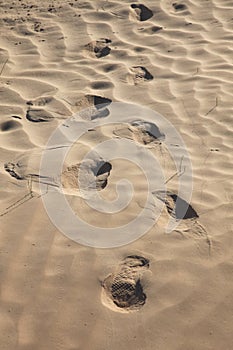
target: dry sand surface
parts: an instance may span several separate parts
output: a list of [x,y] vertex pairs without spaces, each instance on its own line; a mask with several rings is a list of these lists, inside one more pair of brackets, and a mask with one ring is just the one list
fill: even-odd
[[[232,151],[233,49],[233,0],[146,0],[142,3],[125,0],[61,0],[53,1],[1,0],[0,35],[0,220],[0,350],[233,350],[233,235]],[[109,159],[100,172],[92,172],[100,195],[107,200],[116,199],[116,185],[123,176],[134,185],[135,197],[125,210],[115,215],[101,213],[85,204],[80,192],[77,177],[83,156],[100,142],[113,139],[122,140],[129,139],[158,158],[164,170],[168,191],[165,198],[160,191],[157,197],[164,205],[160,218],[144,236],[130,244],[111,249],[101,249],[84,246],[69,239],[54,226],[44,208],[38,189],[38,178],[41,154],[53,130],[78,111],[83,122],[93,123],[93,127],[76,143],[67,156],[61,178],[68,201],[76,214],[96,227],[110,228],[125,224],[136,217],[145,203],[146,179],[141,169],[129,159]],[[114,102],[136,103],[154,110],[170,121],[184,140],[191,159],[193,171],[193,191],[188,214],[171,234],[165,234],[165,227],[170,217],[178,214],[173,211],[178,181],[172,161],[163,144],[165,133],[156,129],[160,137],[156,138],[140,124],[125,124],[95,128],[96,121],[107,118]],[[99,102],[106,102],[107,108],[98,109]],[[99,165],[103,160],[94,159]],[[89,113],[82,110],[89,107]]]

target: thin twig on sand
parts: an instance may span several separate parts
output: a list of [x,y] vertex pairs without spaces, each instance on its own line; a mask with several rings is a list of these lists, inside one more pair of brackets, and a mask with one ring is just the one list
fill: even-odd
[[166,180],[164,184],[166,185],[168,182],[172,180],[175,176],[179,177],[183,175],[185,171],[185,166],[183,170],[182,169],[182,164],[184,156],[182,156],[180,163],[179,170],[178,170]]
[[215,104],[205,115],[206,116],[212,112],[218,105],[218,97],[216,97]]
[[6,65],[9,59],[8,57],[3,64],[2,68],[0,72],[0,76],[1,76]]

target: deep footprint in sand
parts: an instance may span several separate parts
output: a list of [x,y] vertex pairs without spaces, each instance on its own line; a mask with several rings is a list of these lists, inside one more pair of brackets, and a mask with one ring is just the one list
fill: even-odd
[[26,115],[26,119],[30,121],[31,122],[37,123],[42,122],[51,122],[54,118],[50,113],[42,109],[28,109]]
[[25,175],[25,167],[23,166],[19,163],[7,162],[9,163],[5,163],[4,166],[5,171],[11,175],[14,178],[18,180],[24,180],[26,178]]
[[108,162],[101,159],[91,160],[93,159],[85,159],[82,163],[69,166],[63,171],[61,178],[63,188],[67,190],[71,193],[84,190],[87,191],[91,191],[95,190],[100,191],[106,187],[108,183],[108,178],[112,169],[112,165]]
[[141,256],[133,255],[131,256],[127,256],[123,261],[116,269],[116,271],[108,276],[102,283],[102,300],[103,304],[114,311],[123,312],[135,311],[141,308],[145,303],[147,298],[142,285],[141,278],[143,274],[149,267],[149,260]]
[[118,137],[132,139],[141,144],[145,146],[151,146],[159,144],[165,139],[165,136],[155,124],[149,122],[145,122],[140,120],[136,120],[136,121],[129,123],[131,124],[127,124],[124,126],[118,127],[112,132]]
[[94,41],[91,42],[86,45],[85,44],[85,49],[86,53],[92,57],[101,58],[106,56],[110,54],[111,48],[107,45],[112,42],[111,41],[110,39],[104,39],[101,39]]
[[156,196],[165,203],[167,211],[172,217],[178,220],[184,220],[198,218],[199,216],[193,207],[189,204],[183,199],[177,195],[171,192],[165,192],[161,191],[156,193]]
[[110,105],[112,101],[111,99],[96,95],[85,95],[84,97],[79,100],[75,103],[75,107],[78,109],[78,113],[81,118],[85,120],[94,120],[94,119],[107,117],[109,115],[109,111],[106,107]]
[[153,76],[145,67],[141,66],[133,66],[130,70],[131,73],[129,74],[128,79],[131,84],[137,85],[143,82],[149,81],[153,80]]
[[131,4],[131,7],[133,10],[135,18],[139,21],[145,21],[149,19],[153,16],[153,13],[149,8],[142,4]]
[[211,239],[210,239],[206,230],[197,220],[199,216],[195,209],[187,202],[176,194],[172,192],[160,191],[155,191],[155,196],[165,204],[167,212],[170,216],[176,220],[181,220],[181,223],[183,223],[183,227],[178,228],[175,230],[185,236],[184,232],[185,233],[190,233],[193,237],[198,238],[203,238],[205,239],[209,249],[209,256],[211,252],[212,244]]
[[[42,121],[49,121],[48,117],[52,117],[49,113],[49,112],[53,113],[57,115],[56,119],[60,119],[64,117],[65,118],[70,115],[70,111],[63,103],[52,96],[42,96],[32,100],[29,100],[25,103],[29,106],[28,109],[28,115],[30,121],[31,117],[35,123],[36,116],[35,118],[35,114],[39,115],[39,113],[47,114],[47,116],[46,120],[39,120]],[[45,113],[45,109],[46,107],[46,111]],[[34,112],[37,111],[36,113]]]

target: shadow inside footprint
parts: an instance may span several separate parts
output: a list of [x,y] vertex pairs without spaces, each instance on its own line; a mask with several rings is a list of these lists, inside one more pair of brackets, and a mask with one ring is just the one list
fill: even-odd
[[110,54],[111,49],[107,44],[111,43],[111,40],[109,39],[99,39],[101,40],[93,41],[91,42],[86,45],[85,44],[85,49],[91,53],[97,58],[99,58],[104,57]]
[[197,213],[192,206],[185,201],[185,200],[174,194],[172,194],[171,197],[174,203],[175,207],[175,215],[176,219],[190,219],[197,218],[199,217]]
[[97,109],[101,109],[106,107],[112,103],[112,100],[108,98],[103,97],[95,95],[93,95],[94,103],[94,104]]
[[[211,255],[212,246],[212,242],[206,230],[198,221],[199,216],[193,207],[186,201],[177,195],[173,193],[164,191],[157,191],[153,193],[159,200],[165,203],[167,211],[171,217],[177,220],[187,220],[186,225],[185,232],[189,231],[193,237],[198,238],[204,238],[208,246],[209,255]],[[178,230],[174,230],[184,235],[182,229]]]
[[108,178],[112,169],[112,165],[108,162],[106,162],[102,161],[97,167],[93,169],[94,174],[96,177],[96,186],[97,190],[99,189],[103,189],[107,186],[108,180]]
[[109,175],[112,168],[112,165],[108,162],[104,162],[104,161],[99,164],[99,166],[95,169],[93,169],[95,176],[103,175],[105,173],[109,173]]
[[82,99],[78,100],[74,105],[78,107],[79,111],[78,113],[81,118],[85,120],[92,120],[100,118],[103,118],[108,116],[110,112],[109,111],[106,107],[112,103],[111,99],[96,95],[85,95]]
[[161,192],[157,192],[156,196],[165,203],[167,211],[171,216],[178,220],[182,220],[198,218],[199,216],[193,207],[186,201],[177,195],[173,193],[167,193],[163,191],[159,191]]
[[153,13],[149,8],[142,4],[131,4],[131,8],[135,10],[139,17],[137,18],[141,21],[145,21],[149,19],[153,16]]
[[108,182],[108,178],[112,169],[112,165],[108,162],[101,160],[95,160],[85,159],[81,164],[77,164],[69,166],[62,174],[62,184],[64,188],[71,190],[80,190],[91,191],[95,190],[99,191],[103,189],[107,186]]

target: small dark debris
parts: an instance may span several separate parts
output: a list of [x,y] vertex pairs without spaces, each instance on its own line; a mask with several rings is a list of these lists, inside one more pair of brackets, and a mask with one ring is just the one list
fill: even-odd
[[22,117],[14,115],[13,115],[10,117],[17,119],[22,119]]

